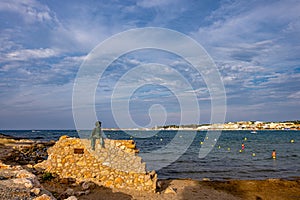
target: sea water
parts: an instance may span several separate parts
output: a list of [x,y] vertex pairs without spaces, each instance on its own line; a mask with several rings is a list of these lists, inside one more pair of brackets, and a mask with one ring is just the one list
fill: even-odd
[[[168,155],[162,155],[162,157],[153,157],[151,161],[147,158],[146,162],[160,163],[165,162],[164,156],[166,157],[170,156],[179,157],[175,162],[171,163],[165,167],[157,170],[159,178],[188,178],[200,180],[204,178],[208,178],[212,180],[243,179],[259,179],[276,178],[293,179],[300,176],[300,131],[284,130],[286,131],[273,131],[261,130],[254,134],[249,131],[242,130],[240,131],[223,131],[216,143],[208,155],[203,158],[199,158],[199,151],[206,139],[206,131],[200,131],[196,132],[191,144],[185,152],[178,152],[176,146],[168,152]],[[179,139],[185,140],[184,134],[188,135],[191,131],[104,131],[105,137],[112,139],[134,139],[141,156],[144,152],[150,154],[154,151],[159,151],[171,142],[180,133]],[[91,131],[82,131],[78,133],[74,130],[20,130],[16,131],[0,131],[1,133],[13,136],[43,141],[58,140],[61,135],[68,135],[74,137],[88,137]],[[276,150],[277,155],[277,159],[271,159],[272,150]],[[245,150],[240,153],[242,142],[245,146]],[[144,136],[138,138],[134,136],[139,134]]]

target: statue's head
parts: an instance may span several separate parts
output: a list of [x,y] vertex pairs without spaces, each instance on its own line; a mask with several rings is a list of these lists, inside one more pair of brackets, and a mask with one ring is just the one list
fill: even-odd
[[101,121],[96,121],[95,125],[97,126],[101,126]]

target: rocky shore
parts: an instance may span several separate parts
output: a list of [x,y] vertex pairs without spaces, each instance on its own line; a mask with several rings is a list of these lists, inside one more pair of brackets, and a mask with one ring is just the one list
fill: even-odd
[[1,199],[8,200],[14,199],[19,200],[24,199],[33,200],[66,199],[71,200],[80,199],[84,200],[97,199],[159,199],[163,200],[166,199],[300,199],[300,179],[292,180],[281,180],[277,179],[259,180],[231,180],[222,182],[206,180],[202,181],[188,180],[158,180],[156,184],[156,192],[147,192],[124,188],[112,188],[97,184],[92,181],[76,181],[76,179],[71,177],[62,177],[54,173],[47,172],[42,169],[33,167],[37,164],[41,163],[48,158],[47,149],[55,144],[55,142],[39,142],[31,141],[26,139],[14,138],[0,134],[0,195]]

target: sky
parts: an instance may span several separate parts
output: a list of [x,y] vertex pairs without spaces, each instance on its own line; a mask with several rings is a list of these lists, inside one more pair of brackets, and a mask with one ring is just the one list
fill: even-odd
[[[1,0],[0,6],[0,129],[75,129],[72,110],[72,95],[74,83],[80,67],[91,51],[99,44],[114,35],[134,28],[157,27],[170,29],[185,34],[200,44],[215,62],[226,92],[226,121],[258,120],[263,121],[279,121],[300,119],[300,0],[267,1],[251,0],[247,1],[224,0],[216,1],[207,0],[197,1],[163,0],[117,1],[68,0],[64,1],[51,0]],[[123,75],[135,67],[151,63],[159,63],[172,67],[164,68],[166,75],[173,69],[190,81],[196,94],[201,116],[198,123],[210,123],[210,95],[204,80],[184,59],[177,55],[159,50],[144,49],[139,51],[131,52],[116,59],[105,72],[100,80],[95,96],[96,115],[103,123],[104,127],[119,127],[112,110],[112,101],[120,100],[114,91]],[[177,94],[166,86],[175,85],[183,90],[186,86],[177,83],[175,78],[167,78],[159,84],[147,84],[138,88],[129,96],[129,114],[138,127],[150,127],[154,125],[173,124],[181,124],[182,113]],[[163,68],[150,67],[146,69],[145,74],[139,73],[141,77]],[[122,117],[125,123],[127,119],[121,107],[117,109],[115,114]],[[187,117],[183,124],[195,123],[193,119]],[[158,76],[160,80],[166,77]],[[147,78],[154,80],[153,76]]]

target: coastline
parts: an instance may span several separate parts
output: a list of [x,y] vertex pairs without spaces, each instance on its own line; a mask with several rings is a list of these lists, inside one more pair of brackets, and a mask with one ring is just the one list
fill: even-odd
[[[300,177],[295,177],[295,180],[274,179],[256,180],[238,180],[216,181],[204,180],[200,181],[189,179],[166,179],[158,181],[158,188],[156,193],[151,193],[127,190],[106,188],[102,186],[95,186],[88,191],[82,189],[82,185],[78,185],[71,181],[62,180],[58,177],[48,180],[43,179],[43,172],[35,170],[32,166],[42,160],[43,156],[42,155],[34,155],[34,151],[24,151],[24,149],[32,149],[38,147],[44,150],[55,143],[51,143],[31,141],[23,138],[22,139],[0,134],[0,159],[2,163],[9,165],[13,167],[17,166],[18,170],[24,169],[35,175],[40,183],[40,188],[50,192],[56,199],[64,199],[75,195],[77,199],[99,199],[99,195],[103,199],[283,199],[300,198]],[[16,152],[16,148],[20,152],[27,153],[27,157],[32,159],[23,159]],[[15,191],[8,190],[0,192],[13,192]],[[70,195],[66,194],[66,190],[70,192]],[[7,181],[6,179],[0,180],[1,181]],[[35,199],[34,195],[30,198]],[[18,156],[21,158],[16,160]],[[30,191],[28,195],[32,195]]]

